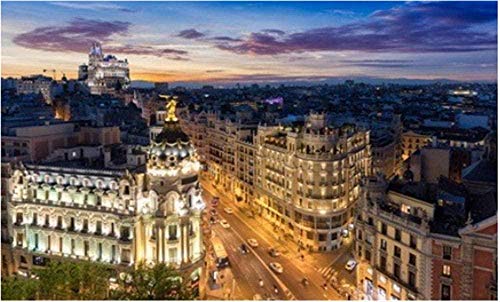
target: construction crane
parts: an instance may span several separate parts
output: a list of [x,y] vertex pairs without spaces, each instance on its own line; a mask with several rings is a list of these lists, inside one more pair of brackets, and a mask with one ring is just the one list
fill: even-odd
[[56,69],[43,69],[43,73],[50,72],[54,73],[53,74],[53,80],[56,80]]

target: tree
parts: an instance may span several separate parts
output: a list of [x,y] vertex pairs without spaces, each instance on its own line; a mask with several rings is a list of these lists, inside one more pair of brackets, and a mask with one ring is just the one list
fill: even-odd
[[3,300],[33,300],[37,299],[37,295],[39,286],[39,281],[35,279],[22,278],[17,276],[13,277],[2,278],[1,291],[1,295]]
[[142,263],[134,270],[126,273],[122,273],[119,279],[119,284],[118,289],[111,294],[111,298],[119,300],[125,299],[136,300],[193,300],[195,296],[189,286],[183,280],[179,273],[174,268],[163,263],[157,264],[150,268]]

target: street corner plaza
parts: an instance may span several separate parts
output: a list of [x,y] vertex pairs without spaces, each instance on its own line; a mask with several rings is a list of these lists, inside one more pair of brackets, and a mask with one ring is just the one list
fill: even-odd
[[497,187],[498,14],[496,1],[427,1],[217,2],[45,1],[27,2],[1,1],[2,33],[1,104],[1,295],[4,300],[191,300],[498,300]]

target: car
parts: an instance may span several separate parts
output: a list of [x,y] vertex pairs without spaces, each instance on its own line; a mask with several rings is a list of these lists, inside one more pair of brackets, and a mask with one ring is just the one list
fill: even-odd
[[357,264],[358,263],[354,260],[352,259],[350,260],[346,263],[345,268],[348,271],[353,271]]
[[217,215],[217,213],[215,209],[211,209],[210,212],[211,216],[213,216]]
[[252,238],[251,238],[247,240],[248,244],[252,247],[255,248],[259,246],[259,244],[256,239]]
[[232,214],[233,213],[233,209],[228,207],[227,207],[223,210],[228,214]]
[[269,265],[270,268],[275,272],[280,274],[283,273],[283,268],[281,264],[276,262],[271,262]]
[[277,249],[270,247],[268,250],[269,255],[273,257],[277,257],[281,255],[281,254]]
[[260,294],[256,294],[253,296],[253,300],[263,300],[262,296]]
[[242,245],[241,243],[240,250],[242,254],[247,254],[249,251],[247,246],[243,243]]
[[217,221],[216,217],[212,216],[209,220],[210,224],[215,224]]
[[220,221],[221,226],[226,229],[230,228],[230,226],[227,221],[223,219],[223,220]]

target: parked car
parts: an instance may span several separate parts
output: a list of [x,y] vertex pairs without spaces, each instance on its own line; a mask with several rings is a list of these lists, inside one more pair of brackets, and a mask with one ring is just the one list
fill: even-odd
[[353,271],[357,264],[358,263],[354,260],[352,259],[350,260],[346,263],[345,268],[348,271]]
[[209,220],[210,224],[214,224],[218,221],[217,220],[215,216],[211,216]]
[[217,207],[218,203],[219,203],[219,199],[218,197],[214,197],[211,202],[213,207]]
[[211,215],[213,216],[217,215],[217,211],[215,209],[211,209],[210,212]]
[[248,244],[252,247],[255,248],[259,246],[258,241],[256,239],[252,238],[251,238],[247,240]]
[[273,257],[277,257],[281,255],[281,254],[277,249],[270,247],[268,250],[269,255]]
[[227,207],[223,210],[228,214],[232,214],[233,213],[233,209],[228,207]]
[[276,262],[271,262],[269,265],[272,270],[277,273],[283,273],[283,268],[281,264]]
[[223,219],[223,220],[220,221],[221,226],[226,229],[230,228],[230,226],[227,221]]

